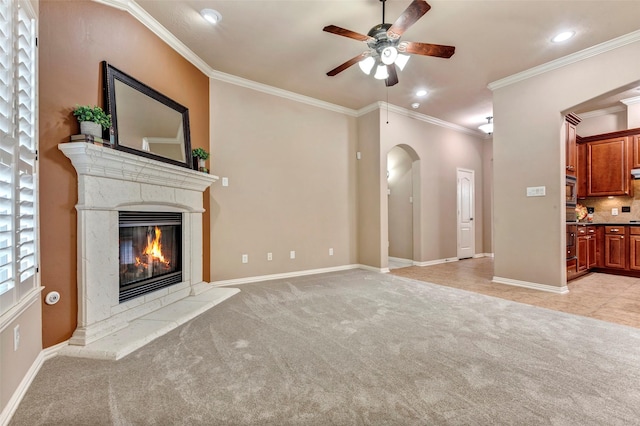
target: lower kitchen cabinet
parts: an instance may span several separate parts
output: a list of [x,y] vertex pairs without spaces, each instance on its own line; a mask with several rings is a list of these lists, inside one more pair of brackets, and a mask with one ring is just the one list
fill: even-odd
[[627,249],[625,237],[627,227],[623,226],[605,226],[604,251],[604,267],[615,269],[626,269],[627,261]]
[[598,264],[597,257],[597,248],[598,250],[596,234],[589,236],[588,243],[588,254],[587,269],[595,268]]
[[629,270],[640,271],[640,227],[630,227],[629,238],[629,259],[630,261],[629,266]]
[[597,262],[597,242],[595,226],[577,225],[577,273],[584,272],[596,266]]

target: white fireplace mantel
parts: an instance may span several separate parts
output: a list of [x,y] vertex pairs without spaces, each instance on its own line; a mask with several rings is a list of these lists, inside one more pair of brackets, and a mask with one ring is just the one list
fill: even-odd
[[[63,354],[96,358],[117,359],[196,316],[240,290],[227,288],[214,288],[202,280],[203,248],[202,228],[203,193],[219,177],[109,148],[82,142],[59,144],[59,148],[71,161],[77,172],[78,180],[78,238],[77,257],[78,321],[77,327]],[[162,211],[181,212],[183,235],[182,248],[183,282],[144,295],[124,302],[119,303],[119,226],[118,215],[119,211]]]

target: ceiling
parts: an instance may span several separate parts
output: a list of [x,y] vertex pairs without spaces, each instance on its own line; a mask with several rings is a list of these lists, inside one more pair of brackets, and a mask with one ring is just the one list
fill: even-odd
[[[367,49],[365,43],[322,31],[323,27],[331,24],[363,34],[382,21],[382,3],[378,0],[135,0],[138,4],[212,68],[218,71],[356,110],[381,100],[410,110],[413,102],[420,102],[417,112],[474,130],[492,114],[492,93],[486,86],[492,82],[598,44],[639,29],[640,1],[518,0],[429,0],[432,9],[404,33],[403,40],[456,46],[456,53],[449,59],[413,55],[404,70],[399,73],[399,84],[386,89],[384,82],[362,73],[356,65],[333,77],[325,73]],[[412,0],[386,0],[386,21],[392,24]],[[221,13],[223,20],[214,26],[203,20],[199,13],[202,8],[213,8]],[[576,31],[576,36],[564,43],[551,43],[550,38],[564,30]],[[605,103],[618,102],[608,93],[608,101],[599,100],[598,108],[606,107]],[[415,91],[422,88],[430,92],[423,98],[416,98]],[[586,111],[590,106],[586,104],[580,107]]]

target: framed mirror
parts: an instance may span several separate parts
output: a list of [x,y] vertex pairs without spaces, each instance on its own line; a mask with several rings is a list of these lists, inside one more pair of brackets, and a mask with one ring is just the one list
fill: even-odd
[[114,134],[114,148],[120,150],[188,168],[193,168],[190,139],[189,116],[187,108],[121,71],[104,61],[103,65],[105,110],[111,115]]

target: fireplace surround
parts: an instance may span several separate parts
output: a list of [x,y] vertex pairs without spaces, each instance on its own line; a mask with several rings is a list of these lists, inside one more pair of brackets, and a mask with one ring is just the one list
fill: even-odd
[[[59,148],[71,161],[77,172],[78,182],[77,225],[77,272],[78,310],[77,327],[69,342],[71,347],[96,347],[101,339],[104,343],[98,353],[110,345],[109,336],[118,335],[117,340],[122,340],[123,330],[137,322],[137,329],[149,328],[148,335],[135,337],[143,344],[125,344],[129,349],[111,357],[117,358],[197,315],[212,306],[211,300],[220,300],[220,296],[207,296],[218,290],[202,280],[202,234],[203,192],[217,180],[216,176],[165,163],[113,149],[81,142],[59,144]],[[128,300],[120,300],[120,231],[120,217],[123,212],[163,212],[173,217],[180,217],[181,239],[179,248],[181,259],[181,278],[179,282]],[[240,291],[236,289],[223,289],[229,292],[222,295],[222,300]],[[72,355],[96,357],[88,351],[76,351]],[[156,322],[163,321],[162,332],[157,331]],[[170,317],[179,310],[179,320]],[[163,309],[170,314],[159,314]]]

